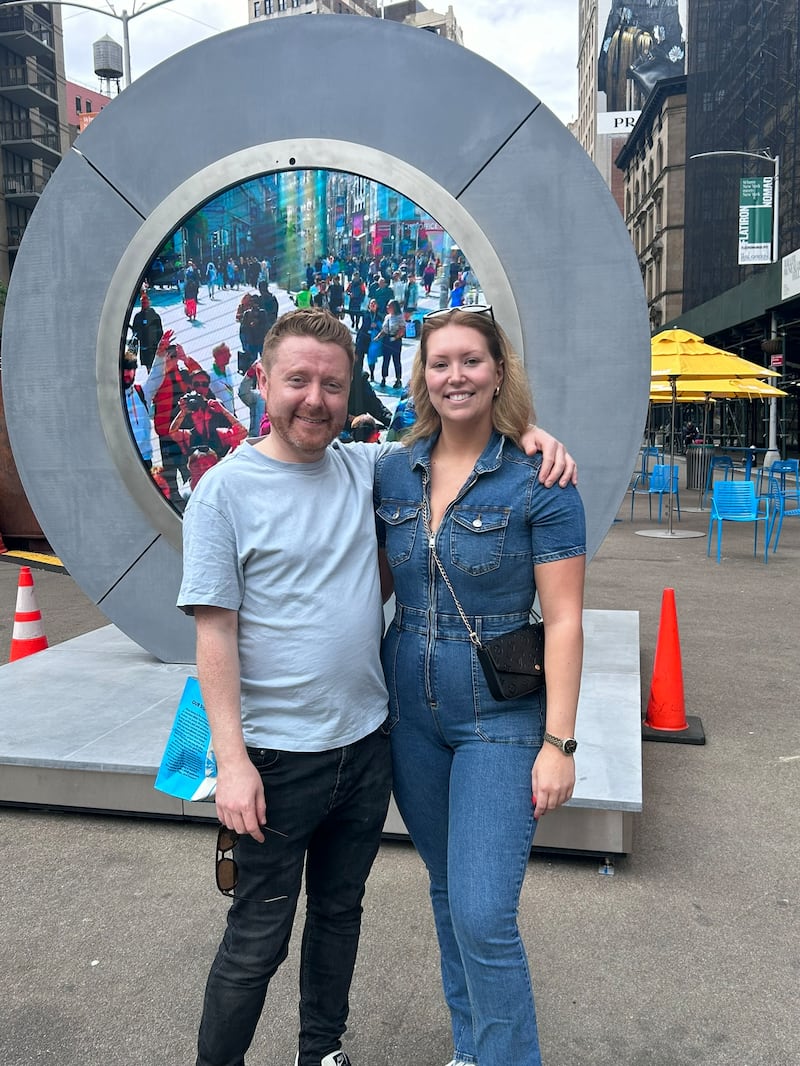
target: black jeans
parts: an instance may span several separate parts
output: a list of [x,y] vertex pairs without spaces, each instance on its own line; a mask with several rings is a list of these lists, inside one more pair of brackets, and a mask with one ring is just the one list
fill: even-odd
[[228,913],[227,928],[208,978],[198,1041],[197,1066],[242,1066],[262,1011],[269,981],[286,957],[305,862],[306,870],[306,916],[301,953],[299,1066],[318,1066],[322,1057],[340,1048],[348,1013],[348,996],[358,947],[365,882],[377,852],[389,802],[391,776],[388,734],[382,728],[354,744],[324,752],[308,753],[247,749],[264,782],[268,825],[287,836],[266,832],[263,845],[244,835],[233,853],[239,869],[238,894],[256,900],[287,894],[288,899],[268,904],[235,899]]
[[401,379],[402,374],[401,363],[402,339],[392,340],[388,340],[384,339],[382,346],[382,378],[386,379],[391,361],[395,371],[395,380]]

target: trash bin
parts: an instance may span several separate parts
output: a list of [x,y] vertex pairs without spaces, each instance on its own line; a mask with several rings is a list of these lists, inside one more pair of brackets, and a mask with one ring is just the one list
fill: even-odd
[[686,489],[704,490],[711,457],[714,452],[714,446],[710,444],[689,444],[686,450]]

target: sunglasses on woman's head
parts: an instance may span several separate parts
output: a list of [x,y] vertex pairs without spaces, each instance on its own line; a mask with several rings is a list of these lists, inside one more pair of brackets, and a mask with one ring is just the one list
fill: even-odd
[[473,313],[483,315],[490,317],[493,326],[496,326],[492,305],[468,304],[462,306],[436,309],[427,313],[423,316],[423,326],[428,321],[440,316],[448,315],[454,312]]
[[[270,903],[289,898],[285,895],[258,900],[237,895],[234,890],[238,884],[238,866],[235,860],[227,857],[227,853],[232,853],[239,842],[239,834],[234,830],[222,825],[218,832],[216,846],[216,881],[218,889],[221,893],[232,898],[250,902]],[[287,835],[263,825],[264,830],[283,837]]]

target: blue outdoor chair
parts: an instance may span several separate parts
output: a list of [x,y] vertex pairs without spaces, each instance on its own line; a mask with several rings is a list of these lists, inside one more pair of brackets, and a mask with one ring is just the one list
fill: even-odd
[[712,456],[710,459],[706,477],[705,487],[702,498],[702,505],[705,505],[706,498],[710,492],[714,482],[714,474],[715,470],[722,470],[724,473],[724,480],[733,480],[734,476],[734,466],[733,459],[729,456]]
[[631,492],[631,520],[633,520],[633,513],[635,498],[636,491],[646,491],[646,487],[649,474],[649,465],[651,459],[655,459],[656,463],[663,462],[663,454],[660,448],[653,446],[643,448],[641,454],[641,461],[640,468],[632,479],[629,488]]
[[650,511],[650,515],[652,519],[652,499],[654,495],[658,495],[658,521],[661,522],[663,497],[670,493],[670,479],[672,494],[675,498],[678,520],[681,518],[678,480],[679,476],[679,468],[677,464],[671,466],[667,464],[655,464],[649,477],[648,486],[648,499]]
[[[772,553],[776,553],[784,516],[795,517],[800,516],[800,460],[775,461],[769,469],[768,497],[772,512],[771,526],[775,531]],[[794,483],[789,482],[786,475],[793,475]]]
[[721,562],[722,529],[725,521],[754,523],[754,557],[757,551],[758,524],[763,521],[765,528],[764,562],[768,562],[769,539],[771,530],[770,521],[770,498],[756,496],[755,487],[752,482],[719,481],[714,484],[709,522],[707,546],[707,555],[711,554],[711,541],[714,522],[717,522],[717,563]]

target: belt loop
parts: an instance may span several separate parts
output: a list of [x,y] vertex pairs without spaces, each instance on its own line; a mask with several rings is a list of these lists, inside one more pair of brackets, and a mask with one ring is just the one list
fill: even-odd
[[398,603],[395,609],[395,616],[394,620],[396,625],[400,628],[402,627],[403,611],[404,610],[403,605]]

